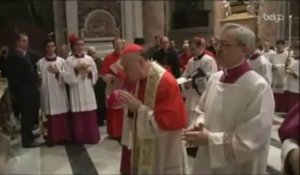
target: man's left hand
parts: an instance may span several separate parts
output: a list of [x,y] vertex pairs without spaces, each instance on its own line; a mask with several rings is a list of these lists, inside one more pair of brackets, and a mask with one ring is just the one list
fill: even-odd
[[59,71],[56,65],[49,65],[47,69],[49,72],[54,74],[59,73]]
[[183,135],[181,136],[183,136],[183,140],[190,142],[195,145],[208,145],[208,135],[209,131],[203,127],[203,128],[196,130],[188,130],[184,131]]
[[83,68],[81,72],[84,74],[88,74],[92,71],[87,67],[85,68]]
[[133,95],[126,91],[120,90],[119,92],[121,101],[126,105],[127,105],[128,108],[133,111],[137,111],[138,109],[142,104],[142,102],[133,96]]

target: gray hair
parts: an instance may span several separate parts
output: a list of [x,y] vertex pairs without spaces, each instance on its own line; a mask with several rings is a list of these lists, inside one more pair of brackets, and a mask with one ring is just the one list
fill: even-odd
[[233,23],[227,23],[223,25],[220,30],[220,34],[225,33],[223,32],[229,31],[235,35],[236,39],[238,44],[246,46],[249,50],[251,52],[253,52],[256,48],[256,39],[255,35],[253,31],[247,27],[239,24]]
[[96,48],[94,46],[90,46],[89,48],[88,46],[88,52],[96,52]]

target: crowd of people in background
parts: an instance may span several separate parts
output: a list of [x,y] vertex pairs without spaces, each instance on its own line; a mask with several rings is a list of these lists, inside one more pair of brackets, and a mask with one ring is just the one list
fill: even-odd
[[[30,148],[42,145],[34,140],[42,134],[49,146],[66,143],[83,144],[96,144],[100,139],[100,131],[98,127],[106,124],[108,136],[119,141],[123,145],[121,165],[121,174],[127,174],[133,171],[141,172],[128,167],[135,167],[127,164],[131,161],[132,149],[124,136],[128,129],[126,116],[132,115],[130,110],[126,110],[118,101],[118,95],[116,90],[121,89],[132,93],[137,83],[130,81],[130,72],[124,65],[130,66],[122,57],[132,52],[140,54],[145,43],[144,38],[135,38],[134,42],[136,46],[127,47],[129,45],[123,38],[115,38],[112,42],[113,52],[99,59],[96,47],[85,48],[84,39],[72,34],[68,37],[70,48],[65,44],[58,47],[52,37],[47,38],[44,45],[45,51],[43,56],[38,56],[29,49],[29,39],[26,33],[17,33],[15,37],[15,47],[10,50],[5,46],[1,47],[0,64],[1,76],[7,77],[14,115],[17,121],[21,121],[21,135],[23,148]],[[197,160],[199,166],[194,168],[195,173],[232,172],[236,168],[242,168],[239,164],[230,164],[224,169],[217,169],[226,164],[227,156],[220,158],[220,150],[227,148],[218,147],[218,142],[225,142],[226,140],[221,141],[224,136],[212,131],[227,129],[239,124],[226,123],[227,118],[223,120],[221,126],[213,122],[220,121],[221,115],[236,116],[230,111],[245,112],[245,116],[252,117],[254,111],[272,115],[272,97],[268,96],[270,92],[274,94],[275,110],[280,115],[290,114],[299,102],[299,42],[293,42],[291,46],[287,48],[284,40],[277,40],[274,48],[269,42],[259,43],[252,42],[251,32],[233,34],[229,32],[233,29],[239,31],[239,26],[232,26],[223,30],[223,38],[212,37],[208,39],[196,36],[188,40],[184,40],[180,48],[177,48],[174,40],[170,40],[167,36],[158,36],[154,38],[155,44],[140,55],[163,67],[175,79],[184,78],[189,81],[179,86],[182,97],[184,101],[187,114],[187,129],[183,137],[189,144],[185,145]],[[214,152],[210,152],[214,157],[213,161],[204,156],[208,153],[206,140],[198,142],[190,132],[201,130],[202,135],[204,125],[198,122],[204,120],[200,111],[204,111],[215,116],[205,123],[214,134],[214,140],[210,140],[210,144],[215,144]],[[236,139],[235,145],[239,150],[240,156],[250,157],[247,146],[252,147],[251,142],[258,141],[251,137],[249,144],[240,140],[237,135],[226,135],[231,139]],[[238,131],[241,137],[250,126],[262,124],[261,118],[256,118]],[[245,106],[248,101],[244,99],[245,92],[249,93],[247,99],[256,98],[254,103],[250,106],[253,111],[247,111]],[[213,107],[220,107],[222,101],[230,98],[234,99],[225,106],[229,109],[217,110]],[[228,94],[215,89],[220,85],[216,80],[230,85],[222,87]],[[260,162],[264,155],[257,155],[254,162]],[[244,74],[248,76],[241,82],[236,80]],[[145,67],[149,66],[146,60],[140,60]],[[244,50],[237,50],[236,46],[245,46]],[[238,37],[237,42],[233,42],[230,37]],[[238,59],[242,57],[246,57],[246,63]],[[225,73],[221,77],[218,73],[221,69]],[[251,69],[255,71],[258,75],[247,72]],[[250,168],[249,172],[262,172]],[[166,130],[173,132],[172,128],[166,126]],[[263,126],[260,131],[271,129]],[[257,132],[252,136],[258,136],[262,132]],[[61,55],[56,54],[59,48]],[[236,82],[240,86],[233,86]],[[200,108],[198,102],[201,97]],[[262,78],[268,83],[263,83]],[[244,39],[241,35],[247,35]],[[142,82],[142,76],[138,80]],[[247,91],[247,87],[253,88]],[[264,135],[268,137],[269,132]],[[264,168],[264,164],[259,165]],[[40,123],[44,124],[42,128]],[[217,94],[221,96],[213,96]]]

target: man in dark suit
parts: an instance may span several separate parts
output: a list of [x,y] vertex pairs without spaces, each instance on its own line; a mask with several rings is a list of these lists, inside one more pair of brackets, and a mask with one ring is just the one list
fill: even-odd
[[32,132],[34,125],[38,119],[39,102],[38,79],[37,69],[35,63],[37,59],[32,52],[28,52],[27,50],[29,43],[28,36],[24,33],[17,33],[15,40],[16,46],[14,50],[9,54],[6,63],[6,70],[9,88],[11,96],[21,114],[21,128],[22,146],[25,148],[36,147],[40,145],[34,141],[34,136]]
[[167,70],[171,72],[175,78],[176,78],[180,77],[180,73],[181,75],[179,60],[176,52],[171,49],[170,48],[170,43],[168,37],[164,37],[161,37],[161,49],[158,50],[153,56],[153,60],[158,62],[160,64]]

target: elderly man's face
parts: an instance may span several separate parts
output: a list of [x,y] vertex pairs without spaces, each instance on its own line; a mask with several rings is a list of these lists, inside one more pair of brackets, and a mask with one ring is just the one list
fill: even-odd
[[123,43],[121,39],[117,39],[116,41],[115,39],[113,46],[115,51],[119,52],[120,51],[123,49]]
[[224,31],[220,36],[220,38],[218,41],[217,53],[216,54],[216,59],[221,66],[228,67],[232,66],[232,63],[236,62],[238,60],[243,58],[246,54],[245,47],[238,44],[235,37],[233,32],[228,31]]
[[168,38],[164,37],[163,37],[161,41],[161,47],[165,50],[169,49],[170,43]]
[[94,59],[96,59],[97,56],[95,51],[90,49],[88,51],[88,55],[92,57]]
[[140,80],[140,77],[142,73],[144,68],[143,67],[143,63],[141,59],[140,58],[141,56],[135,53],[131,54],[126,54],[126,55],[122,57],[121,64],[125,73],[129,79],[130,81],[135,82]]

